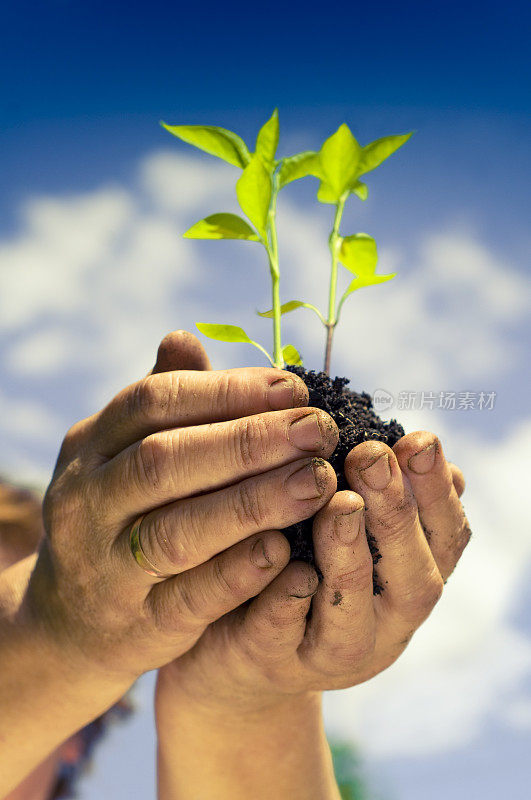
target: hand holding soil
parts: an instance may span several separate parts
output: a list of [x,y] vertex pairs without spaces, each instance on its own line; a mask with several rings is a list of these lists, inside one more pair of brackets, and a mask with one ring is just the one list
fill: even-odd
[[[20,649],[11,646],[10,658],[4,665],[11,679],[0,699],[3,709],[0,738],[8,725],[13,758],[12,784],[24,774],[24,764],[30,764],[115,702],[143,672],[162,666],[191,648],[211,623],[260,593],[289,562],[289,543],[278,530],[315,514],[332,496],[337,486],[333,469],[322,458],[332,454],[339,436],[333,420],[322,410],[307,408],[308,394],[302,380],[288,372],[267,368],[214,371],[185,370],[160,372],[176,347],[185,366],[198,353],[197,365],[204,365],[199,344],[193,337],[175,335],[161,345],[156,372],[124,389],[101,411],[71,427],[65,438],[43,504],[45,534],[28,584],[28,569],[22,564],[16,589],[6,573],[7,598],[24,598],[3,620],[20,643]],[[36,717],[53,721],[53,736],[45,724],[37,737],[15,722],[18,713],[17,696],[29,697]],[[140,567],[131,550],[131,529],[142,515],[139,536],[142,552],[161,577],[155,577]],[[37,652],[41,677],[26,685]],[[0,795],[10,785],[0,782]]]
[[[162,665],[191,647],[210,623],[260,592],[289,560],[289,547],[283,535],[272,531],[314,514],[332,495],[336,487],[333,469],[319,457],[331,455],[337,443],[337,427],[324,411],[299,407],[308,402],[304,384],[295,376],[274,369],[260,368],[213,372],[182,371],[154,374],[126,388],[101,412],[75,425],[67,434],[44,503],[44,519],[47,532],[28,591],[27,606],[65,652],[75,652],[88,667],[102,668],[130,682],[143,672]],[[131,554],[129,539],[131,525],[142,513],[141,547],[150,563],[168,579],[161,580],[141,570]]]
[[[10,789],[55,747],[118,699],[140,673],[161,666],[157,696],[158,731],[172,755],[180,747],[194,747],[195,737],[225,720],[238,744],[252,717],[256,742],[271,730],[289,735],[290,724],[307,725],[308,747],[319,741],[315,771],[335,792],[333,776],[326,764],[327,746],[320,727],[319,698],[322,689],[345,687],[368,679],[394,661],[436,602],[470,535],[458,496],[464,485],[460,472],[446,463],[438,439],[425,431],[403,437],[391,448],[382,441],[366,441],[349,452],[342,473],[350,488],[336,493],[336,471],[328,462],[340,438],[334,420],[323,409],[307,407],[308,390],[298,375],[275,369],[241,369],[213,372],[198,340],[181,331],[164,339],[152,374],[123,390],[100,412],[73,426],[65,438],[44,503],[45,536],[37,557],[29,556],[3,572],[0,587],[3,638],[10,643],[4,656],[1,736],[4,740],[0,794]],[[283,530],[312,517],[315,565],[290,559],[290,548]],[[144,553],[161,578],[140,569],[130,549],[131,527],[143,515],[139,540]],[[373,559],[366,534],[369,528],[378,553],[376,576],[383,593],[374,596]],[[226,759],[228,742],[216,734],[214,744]],[[160,770],[171,797],[176,776]],[[29,717],[20,714],[20,698],[33,709]],[[187,725],[189,735],[183,740],[174,726]]]
[[[173,691],[216,713],[253,710],[290,699],[294,694],[343,688],[364,682],[393,663],[435,605],[471,534],[440,444],[432,434],[419,432],[403,437],[393,449],[377,441],[356,446],[347,459],[347,477],[352,489],[336,493],[315,518],[313,529],[316,562],[324,578],[319,582],[315,569],[303,562],[291,562],[256,599],[210,626],[194,649],[160,672],[161,703],[167,702],[166,693]],[[376,571],[385,591],[373,596],[373,562],[364,526],[370,527],[381,555]],[[456,482],[461,489],[463,483],[456,471]]]
[[[471,534],[459,498],[465,486],[460,471],[446,461],[438,438],[429,432],[415,432],[402,437],[392,448],[379,441],[364,442],[352,449],[345,462],[345,475],[351,489],[335,493],[314,518],[313,536],[316,564],[323,576],[320,582],[314,568],[301,561],[290,562],[257,597],[208,627],[194,648],[160,672],[159,693],[163,706],[170,692],[220,714],[240,708],[244,712],[276,703],[300,693],[342,688],[367,680],[397,660],[416,630],[433,609]],[[373,595],[373,560],[366,536],[366,526],[372,532],[379,554],[376,573],[384,591]]]

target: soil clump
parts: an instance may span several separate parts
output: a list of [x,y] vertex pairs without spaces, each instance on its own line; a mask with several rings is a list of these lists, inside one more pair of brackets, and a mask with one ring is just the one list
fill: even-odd
[[[344,377],[331,378],[323,372],[308,371],[301,367],[291,366],[286,368],[300,377],[309,389],[309,406],[323,409],[333,418],[339,428],[339,441],[335,451],[328,460],[335,470],[337,478],[337,491],[349,489],[344,472],[344,461],[350,450],[362,442],[370,440],[382,441],[391,447],[404,435],[404,429],[395,419],[385,422],[374,411],[371,397],[367,392],[357,393],[346,388],[350,380]],[[312,529],[313,517],[286,528],[283,532],[287,537],[291,546],[291,560],[303,560],[315,566],[312,538]],[[373,537],[367,530],[367,537],[373,560],[373,590],[375,594],[381,593],[382,587],[378,580],[376,565],[381,557]]]

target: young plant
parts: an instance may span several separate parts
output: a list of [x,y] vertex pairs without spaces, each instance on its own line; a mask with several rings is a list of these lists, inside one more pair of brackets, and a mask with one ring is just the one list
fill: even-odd
[[[272,308],[258,315],[273,320],[273,352],[272,357],[263,346],[250,338],[242,328],[234,325],[197,323],[198,329],[208,337],[227,342],[247,342],[261,350],[273,366],[282,368],[285,364],[302,365],[300,355],[293,345],[282,346],[281,331],[281,316],[302,306],[316,313],[326,329],[326,341],[324,371],[329,374],[333,333],[338,323],[344,302],[356,289],[389,281],[396,274],[376,275],[377,255],[376,242],[364,232],[342,237],[339,228],[347,199],[353,193],[363,200],[367,198],[368,188],[359,178],[373,170],[407,141],[412,134],[385,137],[361,147],[345,123],[326,140],[319,151],[306,151],[290,157],[275,159],[280,134],[277,109],[259,131],[254,153],[250,153],[243,139],[231,131],[214,126],[172,126],[161,123],[165,129],[177,137],[243,170],[236,184],[236,193],[240,207],[252,225],[237,215],[229,213],[216,213],[196,223],[183,235],[187,238],[206,239],[243,239],[260,243],[266,250],[271,278]],[[317,197],[320,202],[335,205],[334,221],[329,240],[331,259],[328,310],[326,316],[314,305],[298,300],[280,304],[280,274],[276,225],[276,209],[278,192],[291,182],[309,176],[317,177],[320,182]],[[354,276],[338,303],[337,298],[338,262],[344,265]]]

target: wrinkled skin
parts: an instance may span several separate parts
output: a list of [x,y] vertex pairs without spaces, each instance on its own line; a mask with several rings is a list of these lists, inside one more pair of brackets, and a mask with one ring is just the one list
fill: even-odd
[[[120,392],[102,411],[74,425],[65,437],[44,503],[45,534],[29,584],[15,612],[19,590],[9,588],[5,610],[7,642],[12,630],[26,632],[23,655],[30,665],[36,654],[44,672],[37,696],[41,715],[49,714],[48,696],[62,699],[56,745],[110,705],[145,671],[160,666],[157,703],[178,702],[225,713],[228,708],[253,712],[313,692],[352,685],[370,678],[393,662],[432,609],[471,535],[458,496],[465,486],[460,470],[447,462],[436,436],[422,431],[403,437],[392,450],[374,441],[357,446],[348,457],[345,470],[352,490],[336,493],[335,473],[325,460],[337,444],[337,426],[323,410],[307,408],[307,389],[295,375],[270,368],[212,371],[200,343],[190,334],[176,331],[162,342],[153,372]],[[323,582],[309,565],[289,561],[289,546],[280,529],[316,514],[314,544]],[[0,785],[9,790],[54,747],[53,737],[42,737],[36,748],[22,731],[29,748]],[[129,542],[131,526],[142,514],[141,547],[163,578],[148,575],[132,557]],[[372,593],[372,563],[365,535],[365,519],[383,556],[377,567],[385,592],[375,598]],[[11,702],[6,720],[16,720],[17,706]],[[20,662],[20,691],[24,691],[24,662]],[[21,587],[28,580],[21,568]]]
[[[160,670],[158,691],[159,705],[172,696],[221,713],[239,708],[247,713],[303,693],[348,687],[370,679],[395,661],[440,598],[445,584],[470,538],[470,530],[459,498],[465,488],[461,471],[445,459],[441,444],[434,434],[422,431],[405,435],[392,449],[377,441],[360,444],[347,456],[346,473],[351,490],[335,493],[317,514],[314,525],[314,545],[317,563],[324,577],[320,584],[314,569],[301,561],[288,564],[260,595],[208,627],[197,644],[187,654]],[[373,535],[382,557],[377,567],[384,593],[373,596],[372,561],[365,533],[366,524]],[[199,354],[196,369],[207,369],[206,357]]]
[[[324,411],[306,408],[308,394],[302,381],[289,373],[269,368],[220,371],[157,371],[119,393],[104,410],[73,426],[65,438],[43,505],[46,532],[22,610],[59,645],[66,658],[128,681],[191,649],[209,624],[257,594],[286,566],[290,548],[282,534],[271,532],[315,513],[332,497],[336,484],[332,468],[321,458],[331,454],[337,441],[337,427]],[[141,545],[148,559],[166,579],[150,576],[133,559],[128,540],[132,524],[142,514]],[[169,366],[167,349],[163,345],[159,363]],[[189,345],[191,336],[181,335]]]

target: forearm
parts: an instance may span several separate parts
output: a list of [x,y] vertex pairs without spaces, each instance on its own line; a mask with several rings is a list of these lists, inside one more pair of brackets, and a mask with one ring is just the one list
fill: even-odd
[[0,578],[0,799],[17,785],[60,744],[111,705],[126,690],[102,673],[87,669],[80,658],[75,658],[54,645],[39,627],[25,619],[21,603],[34,560],[30,558],[5,571]]
[[159,800],[210,800],[214,797],[218,800],[269,800],[274,797],[278,800],[339,800],[340,796],[334,776],[330,752],[322,724],[321,697],[319,692],[290,698],[277,705],[253,713],[229,710],[224,714],[195,706],[185,697],[177,694],[161,672],[157,686],[156,711],[158,738],[158,760]]

